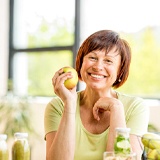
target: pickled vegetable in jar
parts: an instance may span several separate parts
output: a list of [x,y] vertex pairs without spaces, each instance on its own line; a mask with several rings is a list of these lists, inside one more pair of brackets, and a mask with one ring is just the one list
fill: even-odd
[[14,142],[12,148],[12,160],[30,160],[30,147],[28,141],[28,133],[20,133],[18,132],[14,134],[15,141]]
[[9,155],[8,150],[7,144],[6,139],[7,141],[7,135],[5,134],[0,134],[0,160],[8,160]]
[[116,128],[116,136],[114,144],[114,150],[116,154],[130,154],[131,152],[131,148],[129,136],[130,134],[130,128]]

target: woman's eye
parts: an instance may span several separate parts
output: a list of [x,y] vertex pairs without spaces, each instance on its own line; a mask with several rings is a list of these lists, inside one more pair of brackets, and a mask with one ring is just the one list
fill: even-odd
[[93,60],[97,60],[97,58],[95,57],[89,57],[89,59]]
[[113,63],[113,61],[108,59],[105,60],[106,63],[111,63],[109,64]]

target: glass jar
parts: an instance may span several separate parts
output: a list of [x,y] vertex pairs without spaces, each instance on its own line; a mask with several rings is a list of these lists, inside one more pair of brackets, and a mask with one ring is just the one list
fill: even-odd
[[114,144],[114,150],[116,154],[130,154],[131,152],[130,137],[129,139],[130,135],[130,128],[116,128],[116,136]]
[[7,141],[7,135],[5,134],[0,134],[0,160],[8,160],[8,156],[9,156],[7,144],[6,139]]
[[28,141],[28,133],[20,133],[18,132],[14,134],[15,141],[14,142],[12,148],[12,160],[30,160],[30,147]]

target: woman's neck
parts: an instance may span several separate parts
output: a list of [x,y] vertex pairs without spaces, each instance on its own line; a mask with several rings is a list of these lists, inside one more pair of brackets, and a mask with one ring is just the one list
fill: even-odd
[[115,91],[111,89],[107,91],[103,92],[102,91],[98,91],[98,92],[88,88],[85,89],[85,90],[81,92],[80,97],[81,105],[84,105],[89,107],[93,107],[96,101],[101,97],[110,97],[117,98],[116,92]]

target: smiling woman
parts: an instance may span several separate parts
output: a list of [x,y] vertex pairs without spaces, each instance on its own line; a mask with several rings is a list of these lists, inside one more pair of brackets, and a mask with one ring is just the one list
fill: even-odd
[[[160,31],[159,20],[160,15],[159,8],[159,0],[130,0],[132,1],[124,0],[86,0],[68,0],[70,1],[62,0],[9,0],[11,1],[1,0],[0,3],[1,8],[0,13],[1,24],[0,29],[0,94],[5,95],[7,91],[7,78],[13,78],[14,88],[14,93],[21,95],[27,95],[35,97],[37,100],[37,96],[55,96],[51,82],[51,79],[54,73],[60,68],[64,66],[74,66],[74,58],[77,53],[77,47],[73,45],[79,46],[86,37],[97,30],[106,29],[113,29],[119,32],[130,43],[132,50],[132,60],[130,73],[127,81],[118,91],[142,96],[146,98],[160,98],[160,87],[159,83],[160,79],[160,69],[159,64],[160,54],[160,42],[159,35]],[[39,121],[42,120],[43,108],[40,103],[44,101],[44,97],[38,98],[39,104],[32,103],[32,109],[35,109],[33,118],[37,120],[35,126],[40,128],[39,133],[43,133],[43,126],[38,124],[44,124]],[[44,147],[39,140],[37,140],[36,151],[33,148],[32,157],[34,159],[44,160]],[[153,113],[154,120],[159,127],[159,116],[157,111],[157,116]],[[86,87],[83,82],[79,82],[78,86],[79,91]],[[150,102],[153,106],[158,104],[156,100]],[[85,111],[82,111],[86,117],[94,119],[91,115],[85,115]],[[98,78],[103,76],[97,74],[91,75]],[[75,9],[75,3],[82,2],[77,4],[78,9]],[[98,144],[98,138],[93,142]],[[83,148],[81,153],[86,153],[84,148]],[[11,12],[9,17],[9,7]],[[74,19],[77,14],[78,19]],[[154,111],[154,107],[150,110]],[[89,124],[85,124],[85,126],[89,126]],[[85,96],[80,98],[85,99]],[[8,38],[8,32],[10,35]],[[95,128],[98,126],[98,122]],[[106,72],[104,75],[107,76]]]
[[[113,72],[115,69],[115,75],[112,75],[111,83],[116,82],[117,74],[120,74],[116,72],[118,71],[118,69],[120,66],[120,62],[121,58],[119,54],[117,57],[117,53],[114,52],[115,49],[113,48],[106,55],[106,51],[96,51],[88,53],[84,58],[83,62],[83,66],[81,69],[81,76],[83,81],[88,81],[87,80],[90,82],[92,80],[96,81],[100,81],[104,80],[105,84],[110,86],[110,81],[108,81],[108,77],[110,76],[110,72]],[[85,79],[85,75],[84,78],[82,72],[83,74],[84,69],[83,67],[87,67],[88,63],[91,66],[93,66],[93,71],[90,70],[92,69],[88,69],[88,75],[90,75],[86,77],[86,80]],[[105,72],[101,69],[104,67],[105,67],[107,71]],[[99,69],[102,71],[97,73],[97,70]],[[115,56],[116,53],[116,58]],[[107,84],[106,82],[107,80]]]
[[45,136],[46,144],[46,159],[51,160],[54,156],[54,160],[72,160],[70,159],[79,160],[102,160],[104,151],[114,151],[114,142],[116,134],[116,128],[118,127],[127,128],[125,127],[131,128],[130,139],[132,151],[136,153],[139,159],[141,159],[142,151],[140,140],[140,136],[144,134],[147,130],[149,118],[148,108],[141,98],[129,96],[114,90],[116,88],[118,88],[124,84],[128,76],[131,59],[131,51],[128,43],[115,32],[111,30],[101,30],[92,34],[83,42],[78,51],[76,59],[76,71],[77,69],[79,79],[86,84],[85,90],[76,91],[76,86],[71,89],[67,89],[64,85],[65,80],[70,78],[69,73],[61,74],[56,74],[62,72],[60,68],[55,74],[52,79],[54,81],[53,85],[54,91],[57,96],[50,101],[46,107],[44,117]]
[[[98,63],[100,65],[105,65],[99,67],[104,67],[109,68],[113,71],[115,68],[116,70],[116,74],[118,74],[117,78],[112,80],[115,82],[113,83],[113,87],[116,88],[120,87],[127,79],[129,74],[129,70],[131,58],[131,54],[127,54],[131,52],[131,51],[127,41],[117,38],[120,36],[119,35],[108,30],[106,34],[106,30],[102,30],[98,32],[96,32],[87,38],[82,44],[77,55],[76,68],[78,72],[79,77],[81,80],[83,79],[80,69],[83,70],[82,63],[82,61],[85,65],[85,63],[89,58],[89,61],[97,67]],[[93,38],[94,38],[94,41],[90,42]],[[121,70],[117,70],[120,66]],[[84,55],[84,59],[82,58]],[[101,39],[98,38],[101,37]]]

